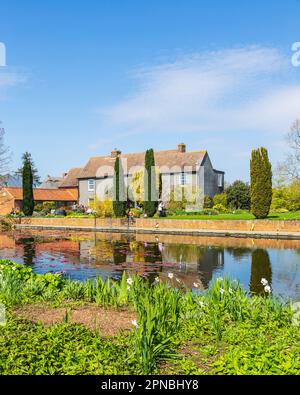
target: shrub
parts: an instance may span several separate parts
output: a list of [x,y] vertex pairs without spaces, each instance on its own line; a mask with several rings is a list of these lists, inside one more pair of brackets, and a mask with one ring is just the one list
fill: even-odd
[[219,205],[223,205],[221,206],[227,207],[227,195],[224,191],[223,193],[215,195],[213,199],[214,206]]
[[226,191],[227,201],[227,207],[229,207],[233,209],[242,209],[249,210],[250,208],[250,188],[248,184],[243,182],[244,181],[236,180],[235,182],[228,187],[227,187]]
[[213,198],[212,198],[209,196],[205,196],[204,199],[204,203],[203,208],[206,209],[212,208],[214,204]]
[[140,209],[136,208],[132,208],[131,211],[133,215],[134,218],[140,218],[142,214],[142,211]]
[[216,204],[215,206],[214,204],[213,210],[215,210],[219,212],[223,213],[227,212],[227,210],[225,206],[221,204]]
[[95,215],[98,217],[103,218],[108,217],[112,217],[114,213],[113,210],[113,203],[112,199],[107,198],[103,200],[100,200],[96,199],[92,205],[91,203],[91,208],[95,211]]

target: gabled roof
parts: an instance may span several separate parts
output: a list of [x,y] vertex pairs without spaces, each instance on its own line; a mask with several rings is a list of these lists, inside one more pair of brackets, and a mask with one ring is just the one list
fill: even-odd
[[[160,167],[162,173],[180,173],[184,167],[190,167],[193,171],[197,171],[197,166],[201,165],[204,158],[207,153],[206,151],[180,152],[177,150],[168,150],[162,151],[154,152],[155,158],[155,164]],[[106,175],[110,176],[113,175],[115,158],[108,156],[100,156],[98,157],[92,157],[83,169],[78,178],[89,178],[102,177]],[[143,168],[145,159],[145,152],[139,153],[123,154],[119,156],[122,160],[125,175],[131,175],[138,167]]]
[[39,187],[41,189],[57,189],[61,183],[63,179],[62,177],[57,177],[49,176],[45,179],[44,179],[42,183]]
[[74,168],[70,169],[66,176],[63,179],[59,186],[59,188],[70,188],[77,187],[78,185],[78,178],[83,169],[81,168]]
[[[37,189],[33,189],[34,197],[35,201],[77,201],[78,197],[78,193],[77,190],[67,189],[41,189],[35,188]],[[13,198],[16,200],[23,200],[23,189],[16,187],[4,187],[2,194],[6,192]]]

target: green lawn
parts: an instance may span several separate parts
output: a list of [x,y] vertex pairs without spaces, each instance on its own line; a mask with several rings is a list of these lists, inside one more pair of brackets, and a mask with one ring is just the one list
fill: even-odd
[[[179,215],[166,217],[161,219],[188,219],[193,220],[191,219],[208,220],[253,220],[256,218],[250,212],[244,212],[246,213],[232,214],[207,215]],[[281,213],[270,213],[267,219],[270,220],[300,220],[300,211],[295,212]]]

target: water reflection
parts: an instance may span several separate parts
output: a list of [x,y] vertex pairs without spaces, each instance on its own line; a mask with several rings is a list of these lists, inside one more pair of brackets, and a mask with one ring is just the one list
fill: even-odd
[[299,254],[300,246],[300,241],[279,241],[224,238],[204,238],[194,237],[139,235],[66,233],[56,232],[19,232],[12,234],[0,234],[0,258],[9,258],[33,267],[34,271],[42,273],[47,272],[64,271],[68,277],[81,280],[99,275],[105,278],[109,276],[120,278],[124,270],[130,273],[135,273],[148,278],[153,281],[156,276],[166,279],[170,271],[190,288],[196,282],[201,284],[202,289],[206,289],[214,277],[226,275],[239,280],[245,288],[256,294],[262,294],[264,290],[260,280],[266,277],[274,290],[284,296],[300,300],[300,258]]
[[264,294],[264,287],[262,283],[261,284],[261,279],[264,278],[268,281],[271,286],[272,282],[272,269],[268,251],[259,249],[253,251],[252,255],[251,266],[250,289],[251,292],[257,294]]

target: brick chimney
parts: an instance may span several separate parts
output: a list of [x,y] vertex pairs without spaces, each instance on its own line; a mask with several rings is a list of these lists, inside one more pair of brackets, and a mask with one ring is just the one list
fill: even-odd
[[186,145],[184,143],[180,143],[179,145],[178,143],[178,152],[185,153],[186,151]]
[[116,149],[116,148],[112,151],[111,152],[111,157],[113,158],[117,158],[121,153],[121,151]]

